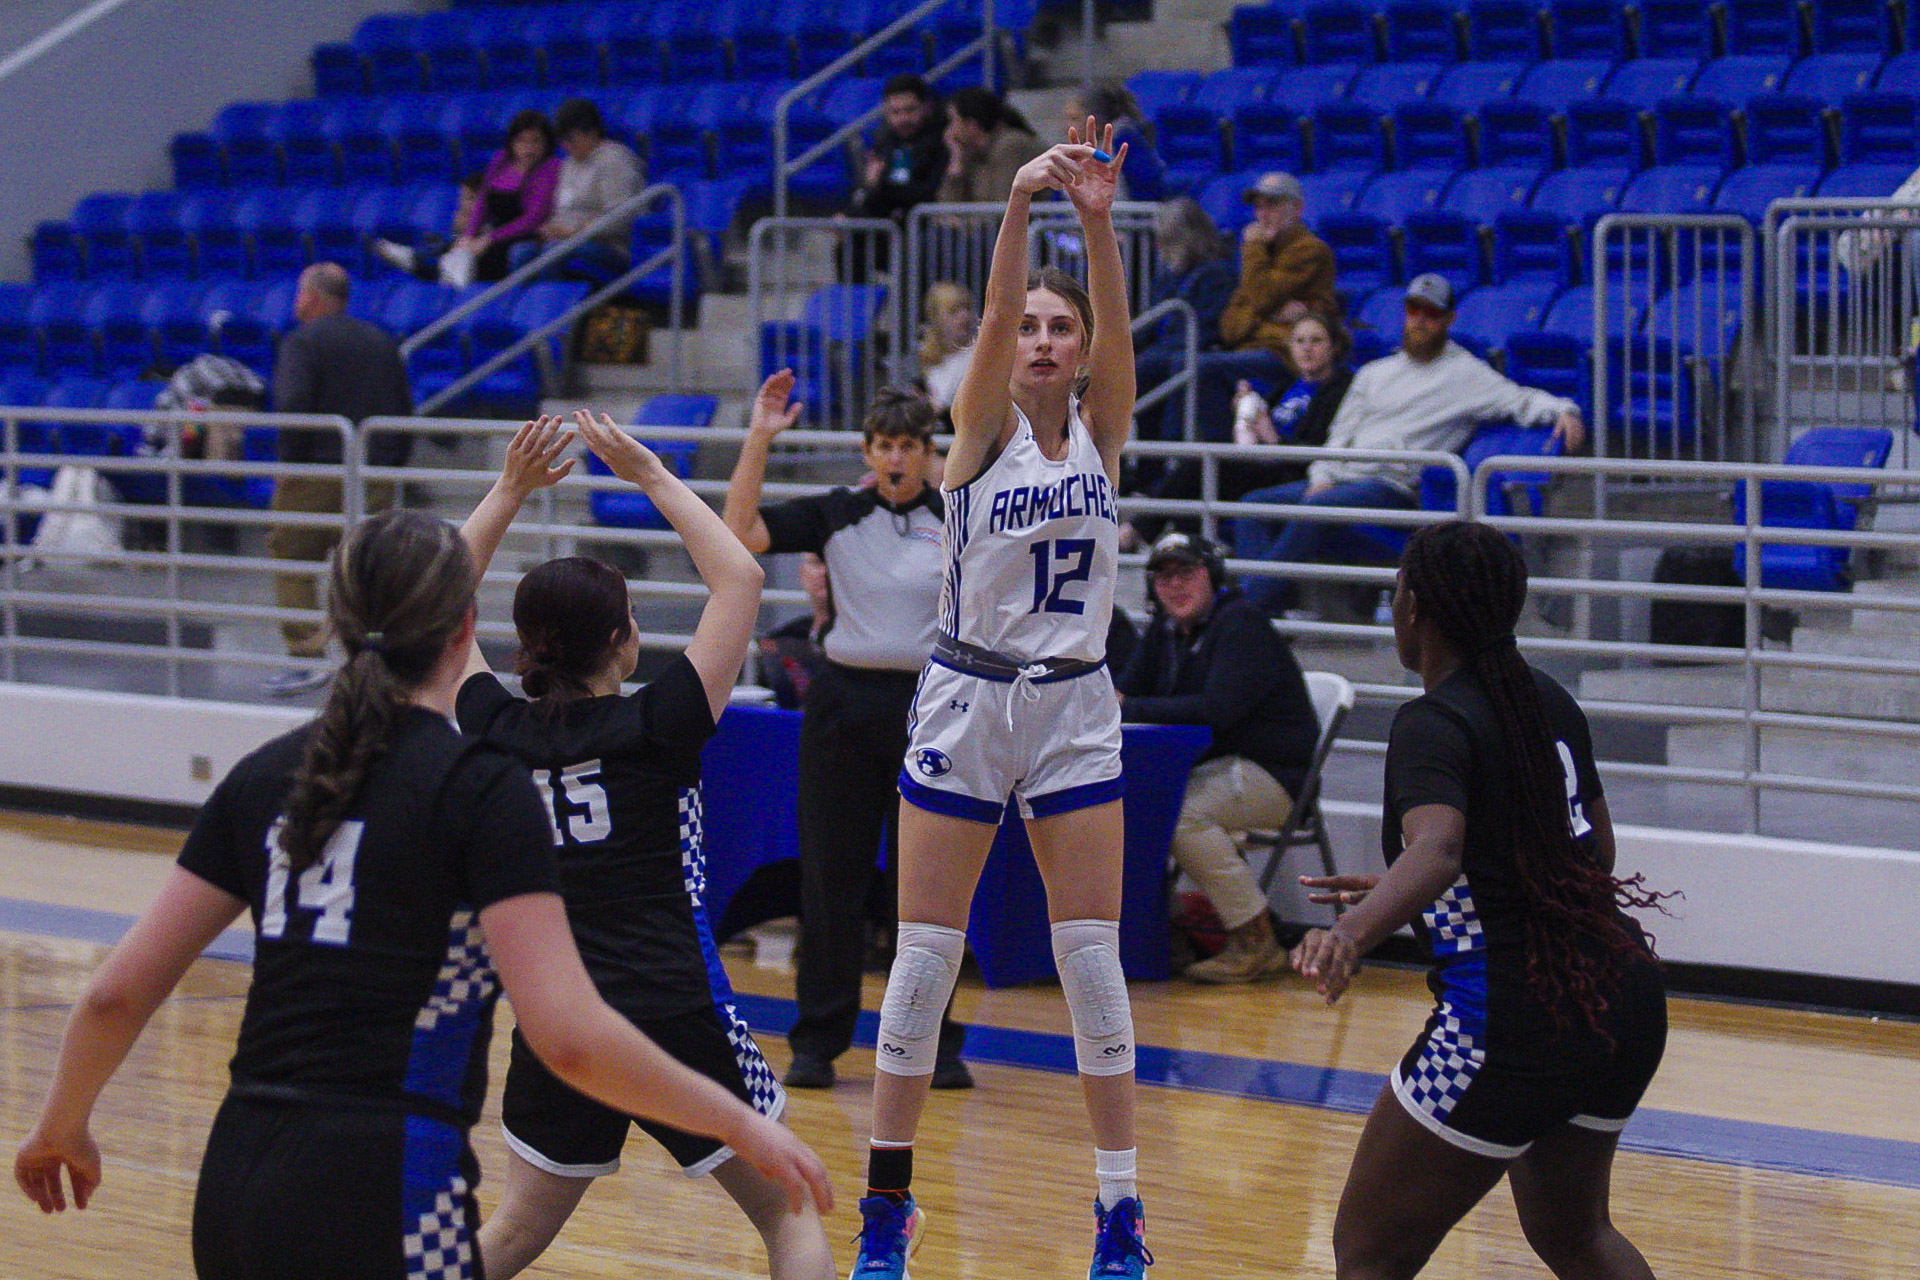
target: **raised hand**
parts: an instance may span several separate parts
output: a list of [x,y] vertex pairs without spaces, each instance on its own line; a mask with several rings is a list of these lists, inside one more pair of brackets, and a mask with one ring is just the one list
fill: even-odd
[[1113,124],[1108,123],[1103,131],[1097,130],[1095,118],[1090,115],[1083,130],[1069,126],[1068,145],[1084,144],[1098,147],[1099,152],[1112,157],[1104,162],[1092,154],[1080,165],[1081,182],[1065,189],[1069,200],[1081,214],[1106,214],[1117,197],[1120,174],[1128,149],[1125,143],[1115,152]]
[[544,415],[524,424],[510,441],[501,472],[502,480],[522,497],[539,488],[556,484],[570,474],[575,464],[573,459],[559,460],[576,437],[575,431],[564,427],[562,417]]
[[1055,145],[1018,169],[1013,182],[1013,190],[1031,195],[1050,189],[1070,192],[1082,181],[1086,166],[1094,163],[1092,146],[1071,143]]
[[771,438],[793,425],[805,407],[801,402],[789,402],[796,379],[792,369],[782,369],[767,378],[761,386],[753,402],[749,424],[749,430]]
[[16,1181],[24,1193],[45,1213],[61,1212],[67,1207],[62,1178],[63,1169],[71,1177],[74,1208],[84,1209],[101,1180],[101,1164],[99,1151],[89,1132],[83,1128],[76,1134],[60,1136],[47,1134],[37,1130],[27,1139],[16,1156],[15,1169]]
[[596,419],[588,410],[575,410],[574,418],[582,436],[591,449],[617,477],[642,487],[666,472],[657,455],[614,423],[608,415],[602,414]]

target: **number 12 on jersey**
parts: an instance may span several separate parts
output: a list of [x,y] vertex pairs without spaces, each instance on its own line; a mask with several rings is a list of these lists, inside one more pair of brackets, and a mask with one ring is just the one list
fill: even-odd
[[1083,601],[1062,598],[1062,591],[1067,585],[1089,581],[1096,542],[1092,539],[1037,540],[1029,549],[1034,561],[1033,603],[1029,613],[1047,612],[1081,615],[1086,607]]

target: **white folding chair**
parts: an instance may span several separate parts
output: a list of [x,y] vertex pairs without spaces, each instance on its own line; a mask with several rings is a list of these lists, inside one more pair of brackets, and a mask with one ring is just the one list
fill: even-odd
[[1277,832],[1249,831],[1243,849],[1246,853],[1265,848],[1268,857],[1258,879],[1263,892],[1268,891],[1287,853],[1296,848],[1317,847],[1325,875],[1337,874],[1333,851],[1319,802],[1323,769],[1345,720],[1355,705],[1356,695],[1352,683],[1336,673],[1304,672],[1308,691],[1320,725],[1320,735],[1307,773],[1286,821]]

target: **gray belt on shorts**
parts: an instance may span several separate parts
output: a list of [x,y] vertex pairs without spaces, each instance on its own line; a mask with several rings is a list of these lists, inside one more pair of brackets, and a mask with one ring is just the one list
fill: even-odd
[[1011,683],[1025,677],[1032,683],[1039,684],[1071,679],[1105,666],[1105,659],[1093,660],[1053,658],[1024,663],[1013,657],[961,641],[943,632],[937,638],[932,655],[933,660],[952,669],[996,682]]

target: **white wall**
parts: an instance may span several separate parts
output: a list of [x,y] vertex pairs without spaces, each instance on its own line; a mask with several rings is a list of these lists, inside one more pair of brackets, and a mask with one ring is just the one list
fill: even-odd
[[[1662,955],[1673,961],[1920,984],[1920,936],[1911,919],[1920,899],[1920,853],[1625,826],[1617,830],[1621,873],[1644,872],[1651,888],[1684,891],[1686,899],[1669,903],[1672,917],[1647,916]],[[199,804],[241,755],[306,720],[311,711],[0,683],[0,785],[178,804]],[[1326,807],[1343,870],[1380,869],[1378,813],[1364,805],[1334,802]],[[1311,919],[1303,903],[1289,918]],[[1294,854],[1296,868],[1305,871],[1307,854]]]
[[221,105],[238,100],[283,100],[312,94],[309,54],[315,44],[345,39],[369,13],[438,7],[419,0],[129,0],[0,81],[0,173],[0,279],[27,279],[29,264],[23,240],[38,221],[65,218],[78,198],[91,192],[163,189],[172,186],[167,147],[174,133],[205,128]]

